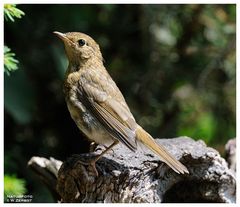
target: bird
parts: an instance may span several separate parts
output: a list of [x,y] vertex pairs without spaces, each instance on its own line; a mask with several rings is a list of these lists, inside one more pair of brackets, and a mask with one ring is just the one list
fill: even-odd
[[109,74],[104,65],[103,57],[99,46],[95,40],[88,35],[81,32],[72,32],[62,33],[55,30],[54,34],[63,41],[65,47],[65,51],[69,64],[65,74],[63,89],[66,103],[71,116],[77,126],[86,136],[92,142],[106,146],[103,151],[88,163],[92,166],[97,175],[99,175],[95,165],[98,160],[117,144],[120,142],[135,153],[141,143],[148,148],[154,153],[158,155],[161,161],[165,163],[178,174],[189,174],[188,169],[171,154],[167,150],[164,146],[155,142],[154,138],[137,123],[128,106],[123,95]]

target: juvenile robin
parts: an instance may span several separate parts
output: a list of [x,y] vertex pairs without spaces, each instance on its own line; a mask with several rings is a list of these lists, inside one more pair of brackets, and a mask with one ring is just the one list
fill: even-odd
[[133,151],[136,151],[139,143],[141,143],[147,147],[153,152],[159,155],[160,159],[164,162],[176,172],[180,174],[189,173],[186,167],[175,158],[161,145],[156,143],[150,134],[145,131],[135,120],[121,92],[105,68],[103,62],[103,58],[98,44],[89,36],[83,33],[77,32],[62,33],[58,32],[54,32],[64,43],[67,57],[69,61],[69,65],[65,75],[64,88],[65,99],[72,118],[80,130],[93,142],[107,146],[104,151],[89,162],[97,173],[95,166],[96,161],[98,160],[113,147],[120,142]]

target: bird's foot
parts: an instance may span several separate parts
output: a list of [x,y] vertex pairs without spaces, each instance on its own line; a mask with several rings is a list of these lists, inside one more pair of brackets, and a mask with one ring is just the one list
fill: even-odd
[[96,151],[97,149],[98,151],[98,144],[94,142],[91,142],[90,145],[89,150],[91,153]]
[[90,167],[89,169],[90,173],[91,171],[97,178],[98,176],[99,175],[97,170],[96,167],[96,159],[91,159],[93,160],[85,160],[87,161],[78,160],[79,163],[86,166]]

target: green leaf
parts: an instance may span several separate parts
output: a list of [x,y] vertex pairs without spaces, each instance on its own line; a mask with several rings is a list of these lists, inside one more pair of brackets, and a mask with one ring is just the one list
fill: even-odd
[[15,7],[17,6],[14,4],[5,4],[4,7],[4,17],[7,21],[10,20],[13,22],[14,22],[14,17],[17,18],[21,18],[24,14],[25,16],[25,13],[19,9]]
[[4,46],[4,71],[9,75],[11,74],[9,73],[18,69],[18,65],[16,65],[20,62],[16,59],[15,58],[15,53],[12,53],[10,48],[9,48],[6,46]]

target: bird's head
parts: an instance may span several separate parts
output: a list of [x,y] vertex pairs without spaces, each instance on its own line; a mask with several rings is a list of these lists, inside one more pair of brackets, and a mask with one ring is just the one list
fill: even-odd
[[54,34],[56,34],[63,42],[65,46],[65,48],[66,54],[70,62],[74,64],[81,64],[93,58],[97,58],[102,61],[102,55],[100,51],[99,45],[89,36],[83,33],[77,32],[70,32],[66,33],[56,32],[55,30]]

